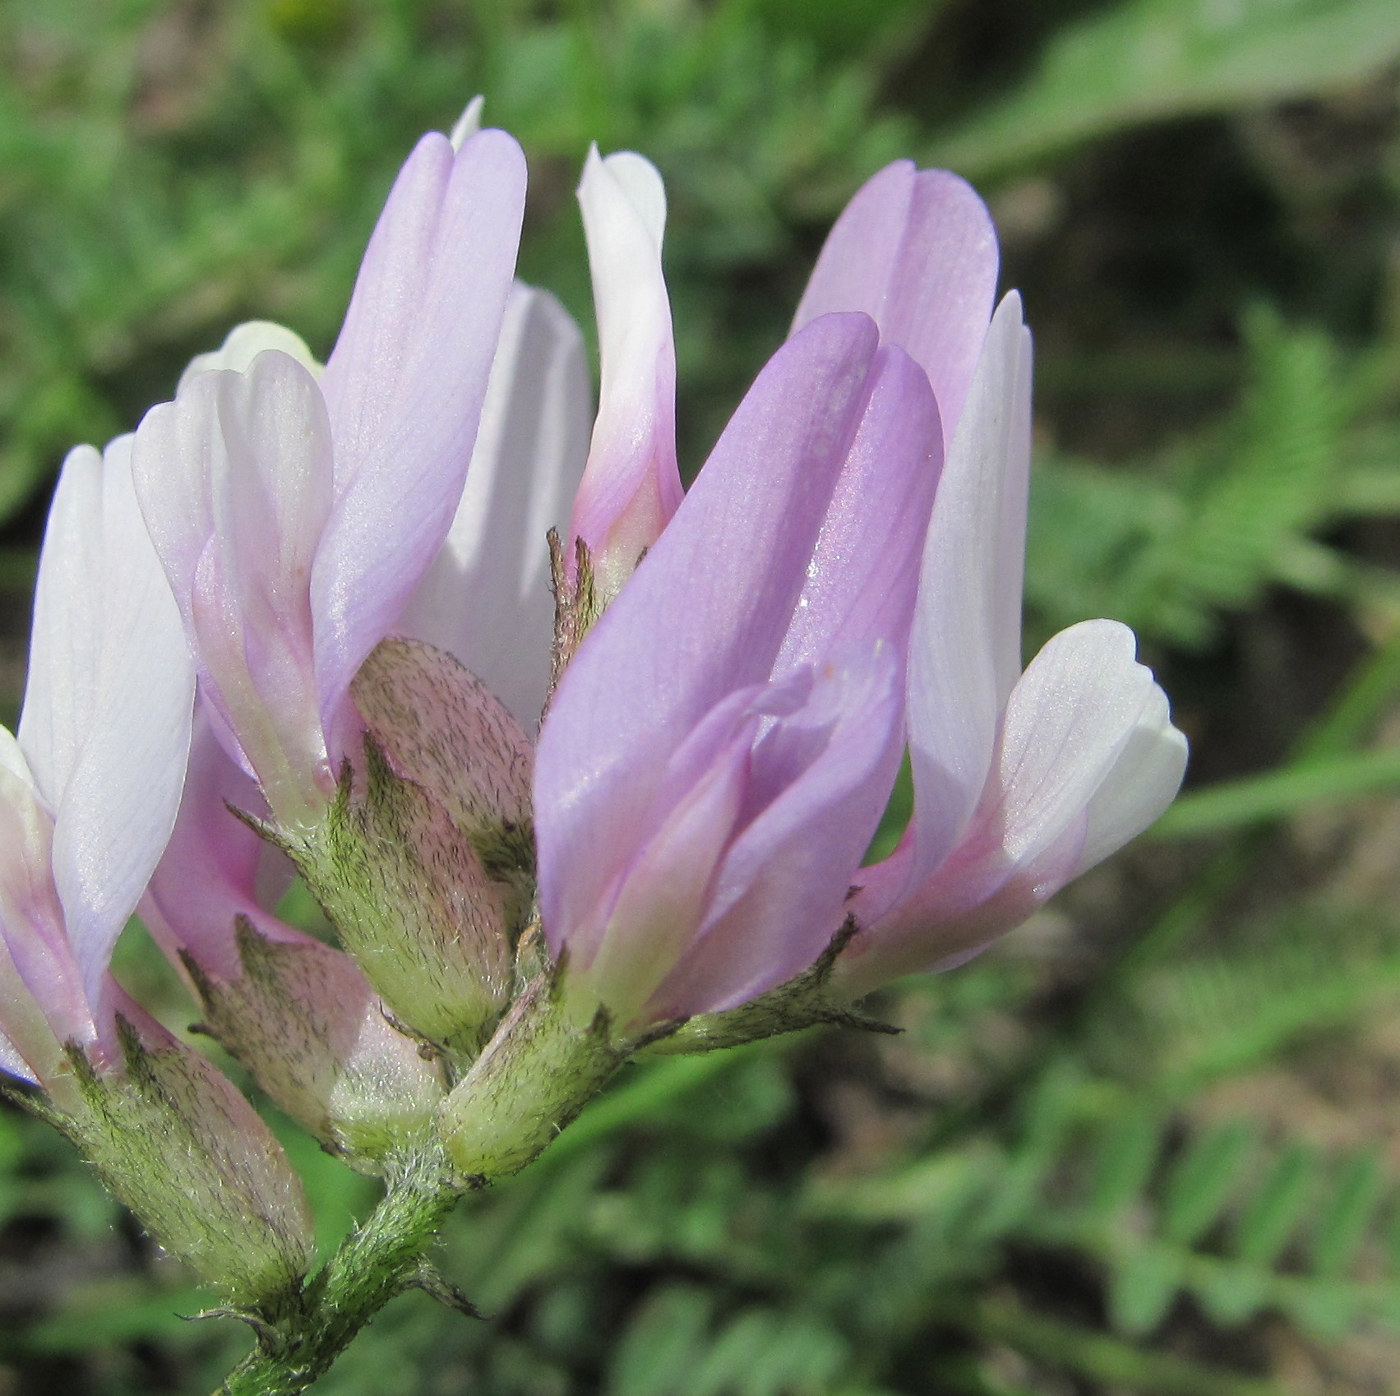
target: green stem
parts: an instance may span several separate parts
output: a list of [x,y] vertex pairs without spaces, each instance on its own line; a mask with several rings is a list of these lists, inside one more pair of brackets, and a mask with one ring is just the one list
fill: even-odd
[[259,1346],[226,1379],[215,1396],[297,1396],[323,1375],[360,1329],[388,1300],[427,1277],[423,1257],[439,1226],[461,1193],[441,1156],[415,1158],[390,1184],[385,1196],[366,1222],[348,1237],[304,1291],[297,1312],[259,1330]]

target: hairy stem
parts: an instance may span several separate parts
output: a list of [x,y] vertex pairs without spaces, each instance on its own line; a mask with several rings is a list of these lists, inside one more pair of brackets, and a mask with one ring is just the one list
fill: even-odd
[[391,1298],[414,1285],[432,1284],[432,1272],[425,1266],[424,1255],[441,1223],[461,1193],[441,1155],[415,1158],[390,1183],[385,1196],[366,1222],[349,1235],[319,1273],[308,1283],[295,1312],[259,1327],[259,1346],[227,1377],[215,1396],[294,1396],[310,1387],[330,1366],[368,1320]]

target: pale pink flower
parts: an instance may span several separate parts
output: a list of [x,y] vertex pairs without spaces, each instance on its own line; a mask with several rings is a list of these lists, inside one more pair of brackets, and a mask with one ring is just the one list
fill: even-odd
[[[759,377],[677,513],[565,673],[540,739],[535,786],[541,908],[551,948],[567,955],[572,991],[585,1014],[597,1003],[632,1025],[735,1006],[801,972],[853,913],[860,931],[837,969],[854,995],[903,970],[945,964],[1021,919],[1052,891],[1148,825],[1172,798],[1182,775],[1186,747],[1124,627],[1103,620],[1070,629],[1020,675],[1020,603],[1029,445],[1030,347],[1014,294],[989,321],[997,271],[996,239],[984,206],[963,180],[903,163],[881,172],[859,192],[834,229],[797,314],[796,332]],[[859,865],[886,803],[906,738],[913,755],[917,811],[901,849],[876,869]]]
[[273,340],[250,331],[185,377],[174,402],[151,410],[137,431],[134,469],[142,508],[199,661],[201,693],[224,748],[260,785],[278,821],[289,828],[316,823],[333,792],[338,768],[357,730],[347,688],[366,656],[393,626],[447,535],[461,496],[511,283],[524,197],[524,162],[516,142],[499,131],[486,131],[466,138],[460,150],[436,132],[423,138],[400,173],[370,242],[343,329],[323,373],[287,331]]
[[55,494],[40,560],[27,684],[17,738],[0,729],[0,935],[3,939],[0,997],[0,1064],[15,1074],[52,1083],[64,1043],[78,1043],[101,1061],[116,1061],[115,1012],[145,1021],[109,976],[111,953],[161,854],[176,816],[189,743],[194,677],[173,599],[141,520],[132,486],[130,436],[111,442],[104,455],[85,445],[69,453]]

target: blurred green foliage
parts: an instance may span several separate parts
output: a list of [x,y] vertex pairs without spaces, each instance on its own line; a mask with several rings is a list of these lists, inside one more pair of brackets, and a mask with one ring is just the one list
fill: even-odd
[[[994,954],[880,1003],[902,1038],[829,1037],[637,1066],[525,1175],[463,1206],[444,1239],[441,1266],[491,1317],[472,1324],[418,1296],[396,1300],[320,1387],[327,1393],[668,1396],[867,1396],[1117,1391],[1262,1396],[1307,1361],[1329,1392],[1365,1389],[1327,1358],[1362,1336],[1400,1362],[1400,1189],[1384,1023],[1400,1000],[1400,829],[1384,792],[1400,786],[1392,718],[1400,691],[1400,99],[1400,11],[1391,0],[871,0],[574,0],[571,4],[428,1],[2,0],[0,21],[0,573],[17,657],[45,493],[64,449],[130,429],[190,357],[251,315],[289,322],[321,353],[331,344],[369,228],[398,163],[421,130],[447,125],[474,91],[527,148],[533,177],[521,274],[556,291],[591,332],[586,266],[571,190],[588,143],[642,149],[663,169],[672,206],[666,257],[679,341],[683,457],[693,470],[761,360],[779,341],[825,227],[859,182],[891,157],[944,161],[981,182],[1004,229],[1009,283],[1025,286],[1042,382],[1028,582],[1032,634],[1100,613],[1133,623],[1195,741],[1197,782],[1155,834]],[[220,1320],[188,1324],[202,1298],[108,1203],[64,1144],[24,1117],[2,1114],[0,1134],[0,1392],[127,1393],[211,1389],[247,1339]],[[373,1202],[370,1186],[284,1127],[328,1246]],[[135,942],[122,963],[180,1016],[191,1011]],[[0,676],[10,717],[18,704],[18,658]]]

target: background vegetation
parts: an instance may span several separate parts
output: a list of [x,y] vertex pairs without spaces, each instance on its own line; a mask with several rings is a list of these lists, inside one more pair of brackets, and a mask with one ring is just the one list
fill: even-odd
[[[449,123],[473,92],[525,143],[533,174],[522,274],[557,291],[589,326],[586,264],[571,191],[588,143],[645,150],[667,176],[684,456],[692,470],[786,323],[826,226],[861,179],[898,154],[960,169],[986,192],[1003,231],[1007,284],[1024,288],[1038,349],[1037,455],[1029,578],[1030,636],[1099,613],[1133,623],[1195,745],[1191,789],[1155,832],[972,966],[889,993],[877,1006],[901,1037],[824,1036],[633,1069],[524,1176],[459,1209],[442,1265],[491,1318],[471,1323],[418,1296],[397,1300],[321,1387],[330,1396],[567,1396],[1047,1396],[1120,1392],[1210,1396],[1394,1391],[1400,1350],[1400,454],[1400,7],[1391,0],[489,0],[106,0],[0,0],[0,706],[16,713],[35,549],[52,476],[67,446],[125,431],[239,318],[278,318],[327,351],[387,182],[419,131]],[[211,1388],[248,1339],[227,1321],[187,1322],[202,1298],[103,1196],[65,1144],[27,1117],[0,1114],[0,1393],[191,1393]],[[371,1201],[371,1187],[287,1129],[329,1242]],[[192,1015],[133,934],[122,962],[180,1021]]]

